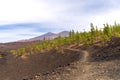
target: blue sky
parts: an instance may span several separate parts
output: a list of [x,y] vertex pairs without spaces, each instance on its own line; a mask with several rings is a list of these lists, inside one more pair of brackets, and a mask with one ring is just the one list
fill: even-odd
[[41,35],[47,32],[54,32],[56,33],[65,30],[69,30],[73,29],[75,30],[82,31],[83,29],[88,30],[89,30],[89,25],[92,21],[92,23],[100,28],[101,28],[104,23],[108,23],[113,24],[115,20],[116,21],[119,23],[120,23],[120,5],[119,7],[120,0],[0,0],[0,42],[7,42],[20,40],[25,39],[27,39]]

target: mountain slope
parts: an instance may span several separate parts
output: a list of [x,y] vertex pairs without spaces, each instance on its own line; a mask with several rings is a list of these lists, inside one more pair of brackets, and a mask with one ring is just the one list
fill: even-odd
[[44,38],[48,40],[52,40],[56,38],[60,35],[62,36],[60,37],[65,37],[69,36],[69,32],[67,31],[63,31],[57,34],[50,32],[47,33],[43,35],[33,38],[29,39],[29,41],[44,40]]
[[59,33],[57,33],[61,35],[61,37],[68,37],[69,36],[69,32],[67,31],[63,31]]
[[57,34],[49,32],[45,34],[40,36],[29,39],[30,41],[43,40],[44,40],[44,38],[51,40],[57,37]]

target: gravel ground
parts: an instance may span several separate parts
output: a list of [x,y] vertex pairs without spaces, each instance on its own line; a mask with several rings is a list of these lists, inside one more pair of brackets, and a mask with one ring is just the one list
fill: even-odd
[[[83,58],[78,61],[74,62],[69,65],[64,67],[60,67],[58,68],[54,71],[50,73],[42,75],[35,75],[33,79],[30,80],[119,80],[120,80],[120,60],[107,61],[103,62],[93,62],[89,61],[89,57],[88,54],[85,53],[85,50],[84,53]],[[87,55],[87,57],[85,56]],[[31,79],[27,79],[29,80]]]

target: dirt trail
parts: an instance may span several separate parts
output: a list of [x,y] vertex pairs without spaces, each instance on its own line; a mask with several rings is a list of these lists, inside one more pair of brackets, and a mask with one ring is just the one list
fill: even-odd
[[[95,74],[98,74],[98,70],[94,69],[96,68],[96,63],[94,64],[89,62],[89,58],[90,56],[89,52],[85,50],[71,49],[72,50],[77,51],[81,53],[82,53],[82,59],[78,61],[78,64],[77,62],[76,66],[78,70],[81,68],[83,70],[77,72],[79,72],[79,73],[75,72],[74,74],[76,74],[77,73],[77,75],[72,79],[77,80],[113,80],[108,77],[104,76],[100,77],[96,77],[97,75]],[[92,76],[96,75],[95,76],[95,77]],[[81,66],[82,66],[83,67],[81,67]],[[93,71],[94,71],[94,72],[93,73]],[[99,72],[100,72],[100,71],[99,70]]]
[[[89,56],[89,52],[85,50],[71,49],[72,50],[77,51],[81,53],[82,53],[82,59],[79,61],[78,62],[77,66],[75,67],[80,68],[80,67],[82,63],[82,69],[83,67],[82,73],[80,76],[79,74],[73,79],[78,80],[87,80],[88,76],[89,78],[88,74],[91,74],[90,69],[92,69],[92,66],[88,64]],[[81,73],[81,72],[80,71],[80,73]]]
[[[118,74],[120,69],[120,61],[112,61],[100,63],[96,62],[90,62],[89,60],[90,56],[89,52],[85,50],[72,49],[68,48],[70,49],[68,50],[77,51],[81,54],[82,54],[82,56],[80,60],[79,61],[72,63],[74,64],[70,66],[66,66],[63,70],[60,70],[61,71],[63,72],[59,72],[59,70],[58,68],[58,72],[54,73],[55,74],[50,74],[48,75],[46,80],[120,80],[120,74]],[[119,75],[116,75],[117,74]]]
[[89,52],[85,50],[74,49],[68,48],[67,49],[69,50],[76,51],[82,54],[82,57],[81,62],[87,62],[89,58]]
[[83,55],[81,61],[83,62],[87,62],[89,57],[89,55],[88,51],[82,51]]

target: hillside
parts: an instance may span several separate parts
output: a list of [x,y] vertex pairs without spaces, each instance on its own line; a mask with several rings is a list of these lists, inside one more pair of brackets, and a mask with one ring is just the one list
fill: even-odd
[[[0,59],[0,80],[82,80],[119,80],[120,78],[120,55],[119,50],[120,52],[120,38],[114,38],[112,42],[114,43],[104,47],[100,47],[95,44],[92,46],[87,48],[83,48],[85,47],[81,45],[71,45],[66,47],[68,48],[64,48],[64,53],[54,50],[52,50],[48,52],[44,52],[40,54],[33,54],[26,57],[14,57],[13,55],[9,54],[3,55],[3,58]],[[8,47],[10,47],[9,45]]]
[[[79,54],[79,60],[78,58],[77,60],[78,56],[75,56],[77,57],[73,59],[77,59],[73,62],[72,62],[65,66],[60,66],[51,72],[46,72],[48,73],[44,74],[39,73],[32,77],[32,80],[38,80],[36,79],[45,80],[119,80],[120,78],[120,73],[119,75],[120,71],[120,41],[119,43],[120,38],[114,38],[113,44],[111,44],[105,47],[99,47],[95,45],[97,44],[95,44],[92,46],[86,49],[83,48],[85,47],[79,46],[74,46],[66,50],[72,51],[70,52],[75,52],[72,54]],[[113,47],[114,45],[114,49]],[[118,44],[115,44],[116,43]]]
[[47,40],[52,40],[56,38],[60,35],[62,36],[60,37],[68,37],[69,36],[69,32],[67,31],[63,31],[61,32],[56,34],[54,33],[49,32],[40,36],[33,38],[32,38],[27,41],[35,41],[40,40],[44,40],[44,38]]
[[[103,30],[98,30],[97,27],[95,29],[92,23],[91,26],[91,31],[85,32],[87,31],[81,32],[76,32],[73,30],[69,32],[69,36],[67,37],[58,36],[58,37],[52,40],[48,40],[44,39],[43,41],[39,42],[17,42],[2,44],[0,44],[0,72],[0,80],[119,80],[120,78],[120,30],[120,26],[119,24],[111,25],[105,24]],[[54,35],[51,33],[49,33],[49,36]],[[64,34],[64,31],[63,33],[60,34]]]

